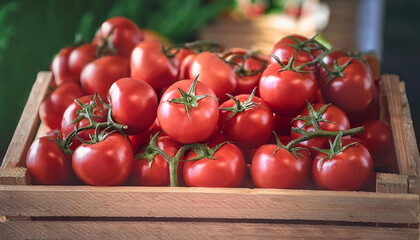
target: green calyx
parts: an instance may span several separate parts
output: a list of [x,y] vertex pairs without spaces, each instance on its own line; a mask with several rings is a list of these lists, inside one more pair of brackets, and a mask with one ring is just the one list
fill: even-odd
[[294,51],[304,51],[309,53],[312,54],[312,51],[317,50],[327,51],[328,49],[315,39],[319,34],[320,33],[317,34],[311,38],[305,41],[302,41],[297,38],[294,36],[289,36],[285,37],[288,38],[292,39],[295,43],[296,44],[285,45],[291,47],[292,47],[296,50]]
[[191,121],[190,113],[191,107],[198,108],[198,101],[206,97],[210,97],[218,101],[216,98],[210,95],[196,95],[196,91],[195,93],[197,81],[199,76],[197,76],[193,81],[188,92],[188,93],[179,88],[178,89],[182,97],[169,100],[167,102],[179,104],[184,104],[186,109],[187,114],[190,121]]
[[297,67],[295,67],[295,61],[296,49],[295,51],[290,59],[288,59],[288,64],[286,65],[276,56],[275,55],[271,55],[281,67],[283,69],[278,70],[277,72],[289,71],[293,71],[299,73],[299,74],[304,73],[312,73],[312,71],[307,71],[301,70],[306,66],[312,64],[313,62],[304,63]]
[[185,160],[186,161],[194,161],[206,158],[207,159],[217,159],[217,157],[214,157],[214,154],[224,145],[232,142],[227,141],[217,145],[216,146],[212,148],[207,145],[209,144],[191,144],[190,146],[193,151],[197,154],[197,156],[191,159]]
[[109,55],[114,55],[118,53],[117,49],[115,47],[110,39],[110,38],[114,31],[115,27],[113,26],[110,31],[106,37],[104,37],[101,35],[99,36],[102,43],[101,44],[97,46],[96,53],[96,57],[98,58]]
[[197,54],[203,52],[209,51],[210,52],[216,52],[223,51],[223,47],[219,42],[203,40],[198,40],[200,41],[196,41],[182,44],[174,44],[169,46],[166,49],[162,42],[161,45],[161,49],[162,53],[166,55],[169,59],[174,57],[178,54],[181,49],[187,49],[192,50]]
[[154,160],[154,158],[157,154],[161,154],[166,158],[170,158],[166,153],[162,154],[163,150],[162,151],[159,147],[158,149],[156,142],[158,137],[162,131],[160,131],[154,135],[152,134],[152,130],[150,134],[150,139],[147,147],[145,147],[143,152],[135,155],[134,158],[136,160],[143,159],[147,159],[149,164],[150,169],[152,169],[152,165]]
[[229,94],[228,95],[235,103],[236,104],[232,107],[219,108],[222,110],[230,111],[231,112],[225,122],[224,125],[233,117],[237,114],[239,113],[247,110],[256,108],[260,106],[261,107],[265,107],[260,104],[261,103],[252,102],[252,100],[255,94],[256,88],[254,88],[252,92],[248,98],[243,102],[241,102],[233,96]]
[[277,147],[273,152],[271,156],[273,157],[277,151],[281,148],[285,149],[291,153],[295,158],[296,159],[297,159],[299,155],[299,157],[304,158],[304,156],[300,153],[297,151],[303,150],[309,152],[306,148],[300,147],[293,147],[289,149],[288,147],[283,145],[279,139],[277,134],[273,131],[274,135],[275,135]]
[[343,152],[344,151],[349,147],[354,145],[357,144],[356,142],[349,144],[343,147],[342,145],[342,141],[341,141],[343,134],[343,132],[339,132],[339,133],[335,138],[334,142],[332,143],[331,139],[328,139],[330,147],[330,149],[322,149],[315,147],[311,147],[314,149],[327,155],[318,162],[318,165],[321,165],[323,161],[324,161],[327,159],[331,159],[338,154]]
[[50,137],[48,137],[51,141],[55,142],[63,153],[67,155],[72,155],[72,151],[69,149],[72,144],[72,141],[73,135],[69,134],[70,135],[65,138],[66,139],[62,139],[61,133],[60,129],[57,129],[58,132],[57,139],[54,139]]
[[[235,70],[236,74],[240,77],[254,76],[259,74],[265,69],[267,65],[267,61],[263,60],[260,56],[260,54],[256,52],[250,51],[250,52],[244,55],[245,54],[232,54],[232,52],[228,52],[224,54],[221,58],[222,59],[227,63],[232,66],[238,66]],[[254,59],[258,61],[261,65],[261,67],[255,70],[248,70],[245,68],[245,64],[248,59]],[[239,59],[241,63],[238,63],[233,60],[238,59]]]
[[333,65],[331,66],[332,68],[331,70],[330,67],[326,66],[322,61],[319,61],[320,64],[327,72],[324,78],[328,78],[327,84],[328,84],[335,79],[339,77],[344,77],[344,73],[343,72],[344,70],[350,63],[354,58],[352,56],[348,61],[341,65],[340,66],[337,60],[335,60]]
[[[304,123],[300,128],[302,128],[313,125],[315,129],[319,129],[319,127],[318,123],[322,122],[326,122],[334,124],[336,124],[322,117],[325,112],[327,109],[331,104],[327,104],[323,106],[317,111],[315,111],[315,110],[309,101],[307,101],[307,106],[309,114],[308,116],[304,116],[298,117],[292,120],[292,122],[300,120],[305,122]],[[313,124],[316,123],[315,125]]]

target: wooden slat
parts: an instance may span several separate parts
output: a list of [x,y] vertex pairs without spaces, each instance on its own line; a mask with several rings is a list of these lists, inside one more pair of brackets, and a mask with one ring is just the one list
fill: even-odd
[[0,223],[0,230],[1,234],[4,239],[116,239],[235,239],[350,239],[376,239],[380,240],[397,239],[418,239],[418,229],[411,228],[384,228],[357,226],[341,226],[282,224],[246,223],[183,222],[114,222],[100,221],[96,222],[88,221],[31,221],[29,222],[8,222]]
[[376,192],[385,193],[407,193],[408,191],[408,176],[404,175],[393,174],[381,173],[377,173],[376,178]]
[[17,167],[13,168],[7,167],[9,168],[0,168],[0,184],[5,185],[26,185],[30,184],[30,178],[26,168],[21,167]]
[[393,194],[362,192],[348,192],[301,190],[257,189],[203,188],[194,188],[180,187],[176,188],[162,187],[101,187],[79,186],[14,186],[2,185],[0,189],[0,215],[11,216],[69,216],[102,217],[146,217],[207,218],[303,220],[344,221],[351,222],[418,223],[418,208],[419,196],[414,194]]
[[39,72],[36,80],[34,84],[30,93],[29,97],[17,126],[2,163],[1,167],[23,167],[26,155],[31,143],[37,127],[39,122],[38,109],[47,92],[52,79],[52,76],[50,72]]
[[401,98],[400,89],[399,77],[396,75],[391,75],[385,74],[381,76],[387,97],[388,107],[390,116],[390,120],[393,136],[397,157],[399,172],[401,174],[411,176],[416,176],[416,165],[415,161],[410,154],[407,147],[409,143],[408,142],[405,124],[405,119],[401,116],[403,116],[403,103]]

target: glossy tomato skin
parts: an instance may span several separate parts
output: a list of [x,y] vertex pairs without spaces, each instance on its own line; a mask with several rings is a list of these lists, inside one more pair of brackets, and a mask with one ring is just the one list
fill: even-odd
[[[63,113],[63,117],[61,123],[61,129],[63,137],[67,137],[75,128],[75,124],[71,123],[80,115],[76,112],[83,108],[75,101],[69,105]],[[98,98],[96,99],[97,107],[93,111],[94,114],[100,117],[93,117],[93,120],[97,122],[103,122],[107,120],[107,114],[106,116],[107,111]],[[90,129],[88,130],[82,131],[78,133],[79,137],[86,141],[90,141],[89,134],[94,134],[94,129]],[[77,99],[79,101],[84,104],[90,104],[93,99],[92,95],[88,95]],[[83,119],[76,123],[78,129],[90,125],[89,119]],[[70,147],[71,150],[75,150],[82,142],[75,136],[72,140],[72,144]]]
[[[222,146],[215,152],[214,157],[217,159],[208,159],[206,158],[194,161],[186,161],[184,164],[183,172],[185,184],[192,187],[240,187],[245,177],[246,169],[245,161],[241,150],[233,144],[227,143]],[[186,159],[191,159],[197,156],[196,152],[192,151],[188,154]]]
[[[349,147],[342,152],[336,155],[330,159],[328,158],[321,162],[319,161],[328,155],[320,153],[314,158],[312,170],[312,176],[316,184],[323,189],[349,191],[360,189],[369,177],[372,171],[372,159],[367,149],[360,143],[356,143],[355,145]],[[351,139],[343,139],[342,142],[343,146],[356,142]]]
[[156,118],[156,116],[158,101],[156,93],[152,87],[147,82],[133,78],[122,78],[112,84],[109,90],[109,95],[111,99],[112,110],[111,112],[113,120],[121,124],[127,125],[128,129],[124,130],[125,133],[131,135],[140,133],[145,131],[152,125]]
[[267,144],[269,145],[264,145],[257,149],[253,157],[251,165],[251,175],[256,187],[265,188],[273,188],[286,189],[302,187],[308,180],[310,175],[311,161],[308,153],[302,150],[298,151],[303,157],[297,155],[296,159],[292,153],[281,147],[273,156],[273,153],[278,146],[273,144]]
[[59,86],[65,82],[73,81],[74,82],[78,82],[79,80],[79,76],[69,69],[69,57],[71,53],[75,48],[76,47],[63,47],[59,52],[54,58],[51,65],[51,70],[54,77],[55,85]]
[[191,64],[190,69],[189,78],[193,79],[198,76],[198,81],[202,82],[208,85],[214,92],[219,99],[223,101],[228,98],[227,93],[231,94],[235,91],[237,84],[236,74],[233,68],[226,63],[221,60],[218,56],[213,53],[209,52],[202,52],[196,56]]
[[322,60],[325,64],[329,65],[334,64],[334,63],[338,58],[342,57],[346,57],[348,56],[345,52],[338,50],[336,50],[332,52],[324,57]]
[[68,64],[70,71],[72,71],[80,80],[80,76],[83,69],[86,65],[87,64],[97,59],[96,51],[97,49],[97,45],[93,44],[83,44],[83,45],[76,47],[70,54],[68,60]]
[[[269,65],[262,74],[259,85],[259,91],[261,99],[268,104],[273,112],[284,117],[293,117],[300,113],[304,109],[307,104],[307,101],[312,102],[316,99],[317,82],[314,73],[298,73],[294,71],[287,70],[278,72],[282,69],[281,64],[275,63]],[[309,70],[305,67],[303,67],[304,72]],[[301,63],[295,63],[295,66],[299,66]]]
[[[152,165],[150,167],[149,164],[148,159],[136,159],[134,163],[132,172],[131,174],[130,183],[134,185],[145,186],[169,186],[170,182],[169,165],[167,161],[160,153],[154,156]],[[171,157],[174,157],[182,145],[166,135],[167,136],[159,136],[156,142],[156,145],[165,152]],[[177,172],[177,177],[180,184],[183,180],[182,174],[184,160],[184,156],[182,156],[178,165]],[[140,151],[137,153],[141,153],[144,151]]]
[[[226,140],[235,142],[233,143],[242,148],[253,148],[266,143],[272,134],[274,121],[273,118],[273,114],[267,104],[259,98],[254,96],[251,101],[258,105],[254,108],[248,109],[244,111],[236,113],[232,118],[228,119],[232,112],[222,108],[227,108],[235,106],[235,102],[231,99],[220,105],[219,118],[219,128]],[[246,101],[251,96],[248,94],[242,94],[234,97],[242,103]]]
[[66,109],[74,100],[74,99],[79,98],[85,95],[79,83],[75,82],[65,82],[52,92],[41,104],[39,110],[39,115],[41,120],[51,129],[60,128],[63,114]]
[[109,40],[110,40],[117,51],[117,54],[129,60],[133,50],[136,45],[143,41],[143,36],[142,32],[136,24],[130,20],[124,17],[118,16],[109,19],[104,22],[99,29],[94,38],[93,42],[99,45],[103,44],[101,38],[107,38],[110,33],[111,33]]
[[182,97],[178,89],[179,88],[187,93],[193,81],[191,80],[183,80],[175,83],[168,88],[161,99],[158,108],[157,117],[162,130],[168,135],[177,141],[183,143],[192,143],[204,141],[210,137],[218,123],[219,115],[219,106],[218,101],[214,99],[216,97],[213,91],[205,84],[201,82],[197,82],[196,89],[196,95],[209,95],[214,97],[206,97],[198,101],[198,108],[191,107],[189,113],[191,120],[188,117],[185,105],[176,103],[170,103],[169,100]]
[[[262,72],[262,71],[254,75],[246,76],[237,76],[237,86],[235,90],[233,95],[246,94],[250,94],[254,88],[258,87],[259,82]],[[254,72],[260,70],[263,66],[263,64],[259,61],[255,59],[250,58],[245,60],[244,67],[245,71]]]
[[[339,108],[331,104],[326,110],[322,116],[322,118],[327,120],[331,122],[319,122],[318,124],[321,129],[327,131],[338,131],[350,129],[350,123],[345,113]],[[328,137],[318,137],[299,143],[298,146],[303,147],[309,150],[312,156],[316,156],[319,152],[311,147],[323,148],[321,149],[328,148]],[[305,121],[297,120],[292,123],[292,127],[301,128],[305,123]],[[305,116],[309,116],[308,108],[305,108],[297,117]],[[299,134],[292,131],[290,133],[292,139],[296,139],[303,136]],[[314,131],[313,125],[303,127],[303,130],[310,132]],[[326,104],[314,104],[313,107],[315,111],[317,111]]]
[[37,139],[33,142],[27,154],[26,160],[26,164],[32,184],[53,185],[61,185],[70,184],[75,178],[71,163],[71,156],[64,154],[56,143],[48,137],[44,136]]
[[[149,143],[151,133],[153,135],[154,135],[158,132],[161,131],[161,128],[157,119],[158,118],[156,118],[152,125],[145,131],[138,134],[132,135],[128,135],[128,137],[132,145],[134,154],[135,153],[138,152],[141,146]],[[161,133],[160,136],[161,136],[165,133]]]
[[392,134],[391,128],[385,123],[381,121],[377,120],[372,120],[361,124],[365,130],[362,134],[355,135],[355,137],[363,141],[363,144],[369,151],[373,160],[373,167],[377,168],[396,163],[396,156]]
[[129,62],[123,57],[114,55],[110,55],[98,59],[88,64],[84,68],[81,73],[81,82],[83,90],[88,94],[93,94],[96,92],[104,99],[106,99],[106,95],[111,85],[116,81],[121,78],[128,77],[130,73]]
[[180,71],[179,76],[179,80],[191,79],[190,75],[190,71],[191,65],[195,58],[197,54],[193,53],[190,53],[190,54],[182,58],[177,56],[179,60],[179,67]]
[[72,166],[76,174],[81,181],[87,184],[97,186],[113,186],[122,185],[127,179],[129,177],[132,170],[133,162],[133,151],[130,142],[122,135],[118,133],[113,133],[105,138],[103,141],[93,144],[81,144],[74,152],[72,158]]
[[[357,59],[352,59],[350,63],[343,71],[344,76],[335,78],[328,84],[329,77],[325,77],[327,72],[324,68],[320,68],[320,73],[319,84],[323,97],[327,103],[329,102],[340,108],[345,112],[356,112],[366,107],[371,102],[374,95],[374,85],[370,69],[361,61]],[[344,64],[352,58],[346,57],[341,57],[337,59],[339,66]]]
[[161,50],[161,45],[158,41],[146,40],[135,46],[130,61],[131,77],[136,78],[145,81],[151,85],[157,92],[161,89],[169,86],[178,80],[179,72],[179,62],[176,57],[172,58],[168,58]]

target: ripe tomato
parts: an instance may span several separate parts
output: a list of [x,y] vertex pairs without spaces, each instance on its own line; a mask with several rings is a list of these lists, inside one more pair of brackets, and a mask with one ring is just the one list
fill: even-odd
[[74,100],[74,99],[79,98],[85,95],[78,82],[64,82],[47,97],[41,104],[39,110],[39,115],[41,120],[51,129],[59,128],[61,124],[63,114],[66,109]]
[[70,54],[68,60],[68,64],[70,71],[72,71],[80,80],[80,76],[82,71],[86,64],[87,64],[97,59],[96,51],[97,49],[97,45],[93,44],[83,44],[83,45],[76,47]]
[[109,19],[104,22],[99,29],[95,35],[93,42],[99,45],[104,44],[104,39],[108,38],[108,39],[116,49],[118,55],[122,56],[127,59],[130,59],[131,54],[135,46],[143,40],[143,35],[141,31],[137,25],[133,22],[125,17],[118,16]]
[[209,86],[214,92],[219,99],[224,100],[228,98],[226,93],[232,94],[236,88],[237,84],[236,74],[233,68],[229,65],[223,61],[216,55],[210,52],[202,52],[196,56],[191,64],[189,76],[191,79],[198,77],[198,81],[202,82]]
[[74,81],[74,82],[78,82],[80,78],[80,76],[71,71],[69,67],[69,57],[71,53],[75,48],[76,47],[63,47],[59,52],[54,58],[51,65],[51,70],[54,77],[55,83],[58,87],[59,86],[65,82]]
[[145,40],[136,46],[133,51],[130,62],[131,73],[131,77],[140,79],[145,81],[151,85],[157,92],[161,89],[169,86],[178,80],[179,72],[179,63],[176,57],[169,58],[162,50],[159,42],[149,40]]
[[188,186],[197,187],[237,187],[241,186],[245,176],[246,166],[243,155],[240,149],[233,144],[227,143],[218,148],[217,150],[213,155],[214,159],[205,158],[193,161],[188,161],[188,159],[192,159],[198,155],[195,151],[191,151],[186,158],[187,160],[184,164],[183,172],[185,184]]
[[[312,170],[312,176],[316,184],[324,189],[348,191],[357,190],[366,182],[372,171],[372,159],[367,149],[360,143],[356,143],[355,145],[348,146],[347,148],[331,157],[326,154],[321,152],[314,158]],[[343,139],[342,142],[343,146],[356,142],[351,139]],[[322,161],[325,157],[326,159]]]
[[301,155],[301,156],[297,154],[296,157],[290,152],[284,148],[281,147],[274,153],[278,146],[274,144],[267,144],[269,145],[264,145],[257,149],[253,157],[251,165],[251,175],[256,187],[265,188],[279,188],[281,189],[298,188],[304,185],[308,181],[310,173],[311,164],[311,160],[308,153],[303,150],[298,151]]
[[100,142],[92,144],[81,144],[74,152],[72,158],[72,166],[78,178],[86,184],[98,186],[113,186],[122,185],[127,179],[129,177],[132,170],[133,160],[133,151],[130,142],[122,135],[118,133],[112,133]]
[[[183,143],[192,143],[204,141],[211,136],[218,122],[219,116],[219,106],[218,101],[214,99],[216,94],[205,84],[201,82],[196,82],[196,86],[193,86],[194,80],[183,80],[175,83],[166,90],[159,104],[157,115],[159,123],[165,133],[177,141]],[[188,107],[182,103],[170,102],[181,97],[180,89],[186,94],[191,88],[195,89],[195,98],[190,95],[184,99],[192,105]],[[192,100],[197,97],[206,95],[210,95],[198,100]]]
[[124,132],[131,135],[140,133],[148,129],[156,119],[156,115],[158,102],[156,93],[152,87],[147,82],[133,78],[122,78],[112,84],[109,90],[109,95],[111,99],[112,110],[111,111],[113,120],[121,124],[127,125],[129,127]]
[[266,143],[272,134],[273,128],[273,114],[270,109],[270,108],[264,101],[257,97],[247,94],[242,94],[235,97],[235,98],[240,103],[236,103],[232,98],[220,105],[219,118],[219,127],[225,139],[229,141],[233,141],[236,145],[242,148],[254,148]]
[[[75,128],[75,124],[71,124],[79,115],[78,111],[83,108],[75,101],[67,107],[63,114],[63,117],[61,123],[61,128],[63,137],[67,137]],[[107,119],[107,110],[100,101],[99,98],[96,98],[97,107],[94,108],[93,112],[97,117],[93,117],[93,120],[97,122],[105,122]],[[86,141],[90,141],[89,134],[94,134],[94,128],[89,130],[82,131],[78,133],[79,137]],[[92,95],[88,95],[77,99],[79,101],[84,104],[90,104],[94,101]],[[81,128],[90,125],[90,123],[88,119],[85,118],[76,123],[77,128]],[[76,149],[82,142],[75,136],[72,141],[73,143],[70,147],[71,151],[72,150]]]
[[98,59],[88,64],[84,68],[81,73],[81,82],[83,90],[88,94],[93,94],[96,92],[104,99],[106,99],[106,95],[111,85],[116,81],[121,78],[128,77],[130,73],[129,62],[124,58],[120,56],[114,56],[110,55]]
[[373,160],[373,167],[376,168],[396,163],[396,156],[392,134],[392,132],[389,126],[383,122],[378,120],[372,120],[366,122],[360,125],[364,126],[365,131],[360,134],[354,136],[363,141],[363,144],[369,151]]
[[191,65],[191,64],[196,56],[197,55],[193,50],[187,49],[181,49],[176,56],[177,59],[178,57],[179,65],[179,80],[191,79],[189,73]]
[[70,184],[75,178],[71,163],[71,156],[64,153],[56,143],[48,137],[44,136],[37,139],[33,142],[26,156],[26,164],[32,184],[59,185]]
[[327,64],[325,68],[320,68],[320,72],[319,85],[321,89],[323,97],[325,100],[340,108],[345,112],[356,112],[366,107],[372,100],[374,93],[374,85],[369,68],[361,61],[357,59],[348,57],[342,57],[337,59],[338,64],[343,76],[339,76],[335,78],[328,76],[326,68],[331,71],[333,71],[333,66]]
[[[128,137],[132,145],[134,154],[135,152],[136,154],[141,146],[149,143],[150,137],[151,134],[155,135],[157,132],[161,131],[161,128],[157,119],[158,118],[156,118],[152,125],[145,131],[141,133],[134,135],[128,135]],[[161,133],[161,137],[163,134],[164,133]]]
[[336,60],[341,57],[345,57],[349,55],[344,52],[339,50],[336,50],[332,52],[324,57],[322,60],[325,64],[330,65],[334,64],[335,60]]
[[[317,87],[317,82],[314,73],[297,72],[293,70],[278,71],[284,69],[279,63],[269,64],[262,74],[259,85],[260,98],[268,104],[273,112],[284,117],[293,117],[303,110],[307,104],[307,101],[313,102],[315,100]],[[296,67],[302,65],[296,62],[294,65]],[[302,70],[305,71],[310,70],[305,66]]]
[[[329,105],[326,109],[319,117],[326,120],[330,122],[322,121],[318,123],[318,124],[321,129],[327,131],[339,131],[343,130],[350,129],[350,123],[345,113],[339,108],[333,105]],[[328,147],[328,137],[317,137],[300,143],[297,146],[304,147],[309,150],[312,156],[317,156],[318,151],[311,147],[324,148]],[[306,131],[310,132],[314,131],[314,125],[304,126],[307,121],[301,120],[297,120],[292,123],[292,127],[301,128]],[[307,116],[309,116],[309,111],[306,107],[296,118]],[[318,112],[321,108],[327,106],[324,104],[314,104],[313,109]],[[299,134],[292,131],[290,133],[292,139],[297,139],[303,136]]]
[[[147,158],[137,159],[135,160],[131,175],[131,184],[143,186],[169,186],[170,182],[169,165],[166,159],[160,154],[156,154],[153,158],[153,162],[149,164],[148,160]],[[182,145],[166,135],[157,137],[156,145],[171,157],[174,157]],[[183,162],[184,158],[183,155],[180,159],[178,166],[177,171],[178,182],[182,182]],[[137,153],[145,153],[141,151]]]

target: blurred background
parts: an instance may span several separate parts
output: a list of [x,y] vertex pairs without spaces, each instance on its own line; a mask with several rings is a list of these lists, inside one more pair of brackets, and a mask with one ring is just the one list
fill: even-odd
[[52,0],[35,1],[31,0],[0,0],[0,159],[3,158],[31,89],[38,71],[49,70],[52,57],[63,47],[72,43],[77,32],[90,41],[101,23],[112,16],[125,16],[136,22],[141,29],[147,29],[167,39],[173,43],[186,42],[198,39],[210,39],[222,41],[224,45],[259,49],[265,53],[269,53],[272,46],[282,37],[288,34],[297,33],[310,37],[321,31],[319,38],[336,49],[351,47],[363,51],[374,50],[380,55],[382,72],[396,74],[405,82],[415,130],[418,140],[420,135],[420,74],[418,69],[420,52],[420,5],[418,0],[296,0],[292,1],[278,0],[140,0],[64,0],[60,1]]

